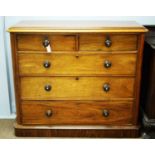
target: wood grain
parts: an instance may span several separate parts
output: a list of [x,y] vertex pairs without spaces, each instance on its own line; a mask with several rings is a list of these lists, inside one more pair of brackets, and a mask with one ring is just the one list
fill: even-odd
[[[92,52],[85,52],[83,53],[81,52],[77,54],[69,53],[66,54],[61,52],[62,53],[42,54],[35,54],[37,53],[29,54],[20,54],[18,55],[19,59],[19,69],[20,75],[25,76],[60,76],[67,75],[65,76],[74,75],[81,75],[85,76],[88,75],[92,76],[103,75],[103,76],[108,75],[135,75],[135,68],[137,56],[133,53],[127,54],[123,54],[119,53],[111,54],[110,53],[104,54]],[[112,66],[109,68],[105,68],[104,64],[107,60],[111,62]],[[46,61],[50,62],[51,66],[49,68],[45,68],[43,65],[45,61]],[[122,68],[127,68],[125,69]]]
[[18,32],[23,33],[28,32],[32,33],[39,32],[49,32],[47,33],[54,32],[64,32],[71,33],[75,32],[79,33],[92,32],[90,33],[99,32],[103,32],[108,33],[106,32],[124,33],[124,32],[129,33],[134,33],[147,32],[147,29],[141,25],[133,21],[105,21],[101,20],[99,21],[89,20],[85,20],[79,21],[81,20],[63,21],[57,21],[59,20],[53,21],[47,21],[43,20],[45,21],[23,21],[13,26],[8,29],[9,32]]
[[[125,34],[127,35],[121,34],[123,35],[119,34],[103,34],[99,33],[101,34],[81,34],[80,37],[79,50],[83,51],[87,50],[89,51],[93,50],[98,51],[117,51],[117,50],[121,51],[132,50],[136,50],[137,48],[137,35],[133,34]],[[106,47],[105,45],[105,41],[108,35],[108,37],[109,37],[112,42],[112,43],[111,47]]]
[[110,137],[121,138],[135,138],[140,136],[139,128],[141,127],[137,126],[129,125],[113,126],[108,125],[106,126],[104,125],[100,126],[94,125],[84,126],[74,125],[70,126],[66,125],[61,125],[53,126],[55,125],[49,126],[45,126],[27,125],[23,126],[23,125],[16,124],[14,125],[15,129],[15,134],[16,136],[25,137],[25,136],[28,137],[86,137],[95,138],[93,137],[100,138]]
[[18,58],[18,54],[16,50],[17,46],[16,48],[17,45],[16,40],[16,35],[15,33],[11,33],[10,40],[11,38],[11,42],[12,56],[12,66],[13,72],[14,88],[15,92],[16,108],[16,115],[17,113],[16,119],[17,123],[19,123],[20,125],[22,117],[21,114],[20,104],[21,100],[20,95],[20,84],[19,80],[20,82],[19,71]]
[[[134,78],[125,78],[127,77],[122,78],[100,77],[22,77],[21,80],[21,98],[24,100],[106,100],[110,100],[122,98],[128,98],[132,99],[133,98],[134,90]],[[110,91],[108,92],[103,91],[103,85],[107,82],[110,86]],[[51,91],[45,91],[44,89],[45,85],[51,85],[52,88]]]
[[133,124],[135,124],[135,126],[138,122],[139,114],[140,109],[139,111],[140,99],[141,83],[142,66],[143,56],[144,39],[145,38],[144,34],[140,34],[138,38],[138,54],[137,58],[138,58],[136,66],[136,72],[135,85],[135,89],[134,87],[135,91],[134,95],[135,97],[135,103],[133,109],[133,113],[134,117]]
[[[108,124],[115,125],[130,124],[132,119],[132,102],[125,101],[109,102],[91,102],[93,101],[86,102],[78,101],[80,102],[74,101],[65,101],[67,102],[61,101],[56,102],[38,101],[23,101],[21,107],[22,105],[22,123],[25,124],[35,124],[46,125],[44,124],[53,125],[66,125],[64,124],[73,125],[110,125]],[[109,116],[104,118],[103,114],[103,110],[105,110],[105,109],[109,111]],[[52,116],[48,117],[45,114],[47,110],[51,110],[52,112]]]
[[43,34],[45,35],[37,34],[19,34],[17,37],[18,42],[17,47],[17,49],[23,51],[27,50],[32,51],[32,50],[39,51],[45,51],[46,53],[46,48],[44,48],[43,43],[43,42],[47,37],[50,42],[50,45],[52,49],[52,51],[75,51],[76,47],[76,36],[74,35],[55,35]]

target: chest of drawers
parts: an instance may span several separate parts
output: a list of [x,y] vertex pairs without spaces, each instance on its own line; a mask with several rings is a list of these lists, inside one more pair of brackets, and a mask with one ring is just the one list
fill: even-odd
[[27,22],[22,22],[10,28],[12,50],[15,88],[17,117],[15,127],[15,134],[18,136],[38,136],[81,137],[134,137],[138,136],[139,127],[138,123],[139,101],[139,97],[141,73],[142,55],[143,50],[144,34],[147,30],[143,27],[133,22],[114,22],[92,21],[41,21],[36,22],[31,21]]

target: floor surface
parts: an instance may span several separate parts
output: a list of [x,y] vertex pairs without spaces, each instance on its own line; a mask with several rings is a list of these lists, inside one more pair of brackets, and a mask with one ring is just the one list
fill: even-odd
[[5,139],[3,138],[7,139],[16,138],[16,136],[14,134],[14,127],[13,129],[14,120],[12,119],[0,119],[0,139]]

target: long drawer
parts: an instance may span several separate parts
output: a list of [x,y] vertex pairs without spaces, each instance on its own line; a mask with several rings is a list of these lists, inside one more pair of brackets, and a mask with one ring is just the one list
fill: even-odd
[[124,78],[116,77],[117,78],[109,77],[22,77],[20,81],[21,91],[21,98],[24,100],[108,100],[113,100],[121,98],[125,98],[124,99],[128,98],[132,99],[134,96],[134,78],[130,77],[129,78],[125,77]]
[[28,76],[34,75],[41,76],[62,75],[135,75],[136,61],[137,55],[133,53],[127,54],[122,54],[118,53],[112,54],[90,53],[91,52],[85,53],[79,52],[81,53],[75,54],[72,53],[68,54],[63,53],[41,54],[32,53],[26,54],[19,54],[19,71],[20,75],[24,75]]
[[110,102],[95,102],[89,101],[85,102],[79,101],[58,101],[52,102],[46,101],[42,102],[38,101],[23,101],[21,105],[22,119],[22,123],[32,125],[30,124],[47,125],[78,125],[116,125],[127,124],[131,124],[132,118],[132,107],[133,103],[128,101]]

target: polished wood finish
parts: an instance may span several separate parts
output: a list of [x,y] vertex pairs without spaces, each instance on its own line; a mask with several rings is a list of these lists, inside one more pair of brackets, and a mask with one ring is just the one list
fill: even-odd
[[[131,124],[132,116],[132,102],[120,101],[114,102],[103,102],[79,101],[57,101],[51,102],[47,101],[43,102],[39,101],[24,101],[21,106],[22,112],[22,124],[26,124],[31,125],[29,124],[52,125],[68,125],[72,124],[79,125],[114,125]],[[52,111],[52,115],[47,117],[46,113],[47,109]],[[108,110],[109,114],[106,118],[103,114],[103,110]]]
[[45,39],[46,37],[50,42],[50,46],[51,44],[52,51],[75,51],[76,41],[76,36],[74,35],[56,35],[51,35],[43,34],[45,35],[35,34],[21,34],[17,35],[18,44],[17,45],[17,49],[20,51],[26,51],[24,50],[33,51],[46,51],[45,47],[43,46],[43,42]]
[[139,128],[138,123],[139,101],[142,59],[144,34],[147,30],[143,27],[131,22],[106,23],[102,22],[81,22],[80,25],[74,22],[64,27],[64,22],[52,22],[53,26],[49,27],[50,23],[46,22],[42,25],[38,23],[37,28],[34,22],[28,22],[29,27],[22,23],[9,29],[11,33],[12,52],[13,56],[14,74],[16,98],[17,118],[17,123],[15,127],[15,132],[17,136],[48,136],[97,137],[137,137]]
[[[137,35],[133,34],[126,35],[114,34],[80,34],[79,37],[79,50],[84,51],[115,51],[119,50],[123,51],[128,50],[136,50],[137,48]],[[54,51],[75,51],[75,47],[76,45],[75,43],[76,35],[67,34],[65,35],[57,35],[37,34],[34,35],[30,34],[19,34],[17,37],[18,43],[17,47],[19,51],[42,51],[46,50],[43,45],[43,41],[44,41],[46,37],[49,41],[53,52]],[[105,41],[107,37],[111,39],[112,44],[110,47],[106,47],[105,42]]]
[[[133,98],[134,90],[134,78],[121,78],[99,77],[32,77],[24,77],[22,78],[21,79],[21,99],[24,100],[113,100],[111,99],[117,100],[121,98],[131,99]],[[106,93],[103,89],[103,87],[107,82],[110,86],[110,90]],[[43,88],[47,85],[49,85],[52,87],[50,91],[47,91]]]
[[21,118],[20,101],[21,103],[20,94],[20,84],[19,80],[20,81],[19,73],[18,62],[17,64],[18,60],[18,55],[16,51],[16,35],[15,33],[11,33],[10,37],[11,41],[12,55],[13,68],[11,69],[13,69],[14,85],[15,94],[16,106],[16,116],[17,114],[16,119],[17,123],[21,124],[19,123],[21,123],[21,120],[22,116]]
[[143,52],[144,38],[144,34],[140,34],[142,35],[139,35],[138,44],[138,49],[137,58],[136,71],[135,86],[135,92],[134,94],[135,98],[135,102],[133,110],[134,120],[133,118],[133,123],[134,125],[137,124],[139,116],[139,107],[140,101],[139,103],[140,98],[140,94],[141,82],[141,76],[142,68]]
[[[80,37],[80,41],[79,50],[83,51],[84,50],[93,51],[91,50],[98,51],[123,51],[136,50],[137,48],[137,35],[133,34],[135,35],[128,34],[124,35],[116,34],[81,34]],[[105,43],[106,39],[107,38],[109,38],[110,39],[112,43],[110,47],[106,47]]]
[[[100,54],[102,53],[90,52],[91,53],[85,52],[80,52],[77,54],[68,53],[66,54],[61,52],[59,53],[46,54],[40,53],[41,54],[31,53],[20,53],[19,56],[19,71],[21,76],[52,76],[79,75],[87,76],[92,75],[96,75],[94,76],[100,75],[104,76],[105,75],[126,75],[133,76],[135,75],[136,67],[135,67],[137,56],[136,58],[136,53],[129,53],[125,54],[119,53],[115,53],[111,54],[107,53]],[[111,63],[111,67],[107,68],[104,65],[105,61],[110,61]],[[50,67],[46,68],[45,68],[43,64],[47,61],[50,63]],[[125,66],[129,69],[123,70],[121,69]]]
[[139,137],[139,126],[129,126],[131,125],[123,126],[109,126],[111,125],[105,126],[95,126],[97,125],[89,126],[74,126],[76,125],[68,126],[62,126],[64,125],[56,126],[25,126],[17,124],[15,124],[15,135],[21,137],[62,137],[83,137],[104,138],[108,137],[115,138],[134,138]]
[[147,29],[141,25],[133,21],[96,21],[92,20],[82,21],[57,21],[47,21],[43,20],[45,21],[23,21],[13,26],[8,29],[9,32],[17,32],[26,33],[28,32],[33,33],[37,32],[38,33],[42,32],[45,33],[51,33],[49,32],[58,33],[62,32],[69,33],[85,33],[87,32],[92,33],[96,32],[101,33],[101,32],[108,33],[132,33],[142,33],[147,32]]

